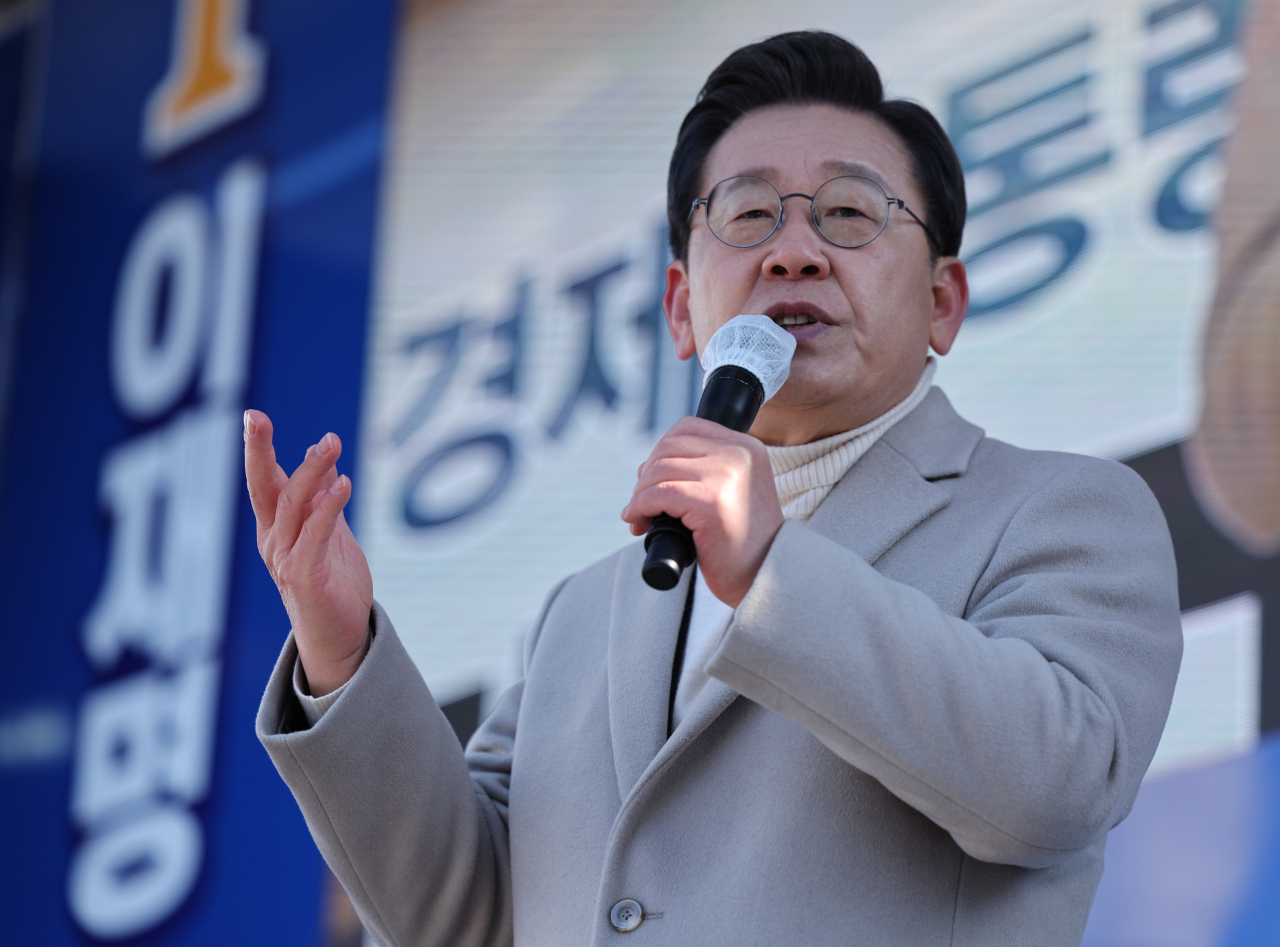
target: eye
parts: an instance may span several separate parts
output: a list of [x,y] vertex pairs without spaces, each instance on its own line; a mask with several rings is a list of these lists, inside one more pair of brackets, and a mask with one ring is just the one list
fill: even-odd
[[847,206],[833,207],[827,212],[827,216],[842,218],[850,218],[863,217],[868,216],[856,208]]
[[767,215],[767,211],[759,208],[745,211],[738,216],[738,219],[750,220],[761,219],[765,218]]

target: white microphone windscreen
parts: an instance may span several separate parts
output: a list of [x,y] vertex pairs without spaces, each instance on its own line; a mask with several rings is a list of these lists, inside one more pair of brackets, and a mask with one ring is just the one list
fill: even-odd
[[727,322],[715,332],[704,348],[700,360],[707,378],[717,368],[730,365],[746,369],[759,379],[764,389],[766,402],[772,398],[788,379],[792,356],[796,348],[796,339],[765,315],[738,315]]

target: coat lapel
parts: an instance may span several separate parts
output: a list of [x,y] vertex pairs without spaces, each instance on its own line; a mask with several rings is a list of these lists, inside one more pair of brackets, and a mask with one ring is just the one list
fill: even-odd
[[[687,570],[679,585],[669,593],[652,590],[639,577],[644,552],[637,543],[619,558],[611,608],[608,665],[610,727],[620,798],[626,800],[647,772],[664,769],[739,697],[737,692],[713,677],[677,730],[667,739],[669,700],[675,649],[693,570]],[[808,526],[873,563],[910,530],[947,504],[950,493],[932,481],[962,475],[984,432],[957,416],[943,393],[935,387],[914,411],[897,424],[842,478],[811,518]]]
[[694,703],[677,728],[665,742],[640,777],[641,783],[650,772],[658,773],[681,753],[740,696],[734,689],[717,679],[711,678],[706,682]]
[[873,564],[907,532],[947,504],[949,497],[946,490],[922,478],[908,461],[881,441],[875,445],[833,489],[809,521],[809,528],[839,543]]
[[847,547],[872,565],[912,528],[948,504],[949,492],[933,481],[961,475],[984,433],[958,416],[940,389],[934,388],[914,411],[888,431],[840,480],[809,521],[809,528]]
[[666,741],[671,680],[677,640],[693,570],[687,570],[677,587],[663,593],[646,586],[640,575],[644,552],[638,543],[620,557],[614,584],[608,643],[608,690],[610,729],[620,797],[625,799]]

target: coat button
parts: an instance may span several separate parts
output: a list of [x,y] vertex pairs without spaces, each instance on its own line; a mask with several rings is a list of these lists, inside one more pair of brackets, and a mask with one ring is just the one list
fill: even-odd
[[630,932],[639,927],[643,919],[643,908],[637,901],[630,899],[625,899],[616,903],[613,907],[610,914],[610,920],[614,928],[620,932]]

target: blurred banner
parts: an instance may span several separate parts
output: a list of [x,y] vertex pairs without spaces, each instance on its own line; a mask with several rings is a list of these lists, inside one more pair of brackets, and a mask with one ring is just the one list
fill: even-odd
[[18,32],[28,49],[17,157],[26,228],[5,247],[7,366],[0,546],[6,656],[0,671],[0,815],[5,855],[0,871],[0,941],[49,945],[122,940],[145,944],[318,943],[324,870],[297,809],[253,736],[253,719],[263,682],[288,627],[278,596],[257,555],[241,463],[241,411],[252,402],[277,419],[281,463],[296,464],[316,430],[336,430],[354,449],[394,5],[293,0],[67,0],[33,11]]
[[[1276,445],[1279,366],[1274,297],[1259,296],[1261,330],[1242,336],[1229,315],[1215,316],[1217,360],[1203,358],[1207,319],[1236,299],[1220,290],[1213,218],[1226,175],[1224,144],[1232,133],[1274,143],[1265,114],[1241,129],[1234,93],[1247,71],[1247,13],[1239,0],[1076,0],[1069,2],[911,0],[893,5],[705,0],[636,4],[522,0],[445,4],[422,1],[406,5],[399,41],[359,476],[360,537],[372,563],[378,593],[433,690],[445,701],[479,695],[486,701],[518,673],[518,640],[552,583],[630,539],[617,515],[654,440],[697,401],[698,368],[673,356],[660,306],[666,264],[664,178],[677,127],[706,75],[731,49],[775,31],[813,25],[852,37],[881,68],[891,94],[923,101],[950,130],[966,170],[970,212],[964,247],[974,293],[969,319],[936,377],[961,412],[992,434],[1025,447],[1079,451],[1133,462],[1170,512],[1187,611],[1188,658],[1171,725],[1153,772],[1171,772],[1246,751],[1280,722],[1280,581]],[[1182,445],[1200,424],[1203,369],[1228,380],[1236,376],[1237,337],[1251,353],[1239,367],[1256,383],[1208,404],[1205,469],[1225,469],[1248,495],[1238,516],[1208,476],[1187,478]],[[1275,153],[1260,178],[1275,206]],[[1258,85],[1257,100],[1276,110],[1275,82]],[[1259,451],[1242,451],[1255,430],[1272,432]],[[1251,225],[1259,210],[1222,219],[1226,227]]]
[[618,514],[654,441],[697,402],[701,371],[673,354],[660,304],[667,261],[664,179],[677,128],[708,72],[733,48],[776,32],[816,26],[851,38],[879,65],[891,95],[922,101],[952,134],[966,171],[970,213],[963,252],[974,289],[970,318],[936,378],[964,416],[1016,445],[1122,459],[1146,478],[1168,515],[1179,564],[1186,652],[1169,726],[1131,820],[1114,833],[1089,945],[1280,944],[1280,912],[1265,895],[1280,879],[1280,663],[1280,0],[800,0],[781,6],[756,0],[309,0],[60,0],[0,5],[0,162],[4,265],[0,272],[0,570],[11,659],[0,670],[0,819],[9,856],[0,868],[0,940],[28,943],[357,943],[361,932],[252,732],[253,714],[288,621],[257,553],[240,468],[239,412],[249,404],[271,414],[281,463],[290,470],[327,430],[339,433],[356,490],[352,521],[373,569],[376,594],[462,739],[519,671],[520,639],[553,583],[631,540]]

